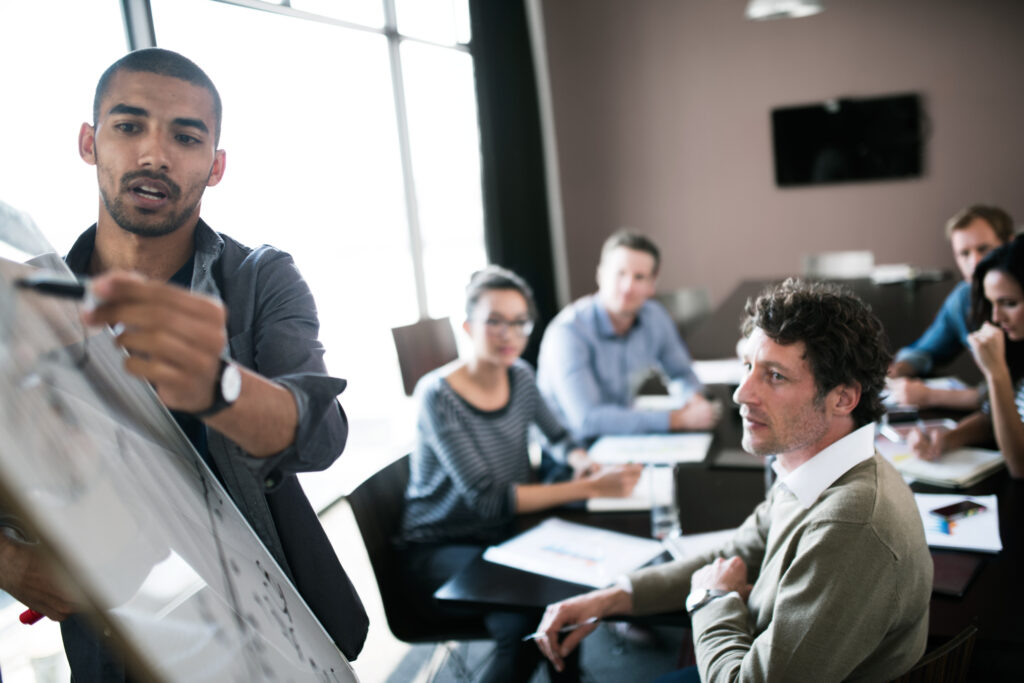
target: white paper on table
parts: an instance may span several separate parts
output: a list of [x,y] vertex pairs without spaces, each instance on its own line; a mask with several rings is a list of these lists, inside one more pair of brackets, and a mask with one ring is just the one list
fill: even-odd
[[588,452],[590,459],[597,463],[610,465],[631,463],[660,464],[664,465],[688,462],[704,462],[711,444],[713,435],[708,432],[696,432],[692,433],[661,435],[612,435],[602,437],[595,442]]
[[646,511],[651,509],[656,500],[663,504],[672,501],[675,491],[674,474],[670,467],[645,466],[630,496],[626,497],[598,497],[587,499],[586,504],[587,510],[591,512],[632,511]]
[[643,394],[638,396],[634,399],[633,406],[633,410],[658,412],[661,411],[671,411],[683,407],[684,401],[678,397],[667,394]]
[[721,548],[732,538],[737,529],[731,528],[716,531],[678,536],[678,537],[664,539],[663,543],[674,559],[683,559],[700,555]]
[[[960,390],[969,388],[967,384],[955,376],[939,377],[927,378],[922,380],[925,386],[930,389],[942,390],[946,391],[951,390]],[[899,407],[903,405],[894,400],[891,394],[884,388],[881,396],[886,407]]]
[[597,588],[608,586],[620,575],[638,568],[664,552],[664,547],[658,541],[569,522],[556,518],[551,518],[499,545],[487,548],[483,556],[485,560],[526,571]]
[[743,372],[743,364],[739,358],[726,358],[713,360],[696,360],[692,362],[692,368],[701,382],[706,385],[715,384],[738,385],[742,382]]
[[[995,553],[1003,549],[999,528],[998,504],[996,495],[980,496],[967,496],[955,494],[935,494],[915,493],[915,499],[923,521],[926,539],[929,547],[956,549]],[[938,516],[932,514],[928,511],[947,505],[953,504],[965,500],[970,500],[985,506],[986,510],[955,521],[949,533],[944,533]]]

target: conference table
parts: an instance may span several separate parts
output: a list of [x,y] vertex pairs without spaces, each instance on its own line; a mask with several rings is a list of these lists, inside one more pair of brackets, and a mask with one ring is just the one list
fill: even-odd
[[[964,553],[980,559],[980,567],[961,598],[933,593],[930,614],[930,650],[973,623],[979,630],[972,667],[976,680],[1014,680],[1024,668],[1014,663],[1024,645],[1024,556],[1024,481],[1013,481],[1004,469],[958,494],[997,496],[1003,550],[997,554]],[[683,534],[736,527],[765,496],[765,469],[740,456],[741,420],[730,396],[733,387],[714,385],[707,389],[727,407],[716,430],[705,462],[675,466],[676,492]],[[479,557],[435,592],[437,600],[505,609],[536,609],[591,589],[584,586],[488,562]],[[891,350],[912,342],[927,326],[956,282],[948,279],[904,285],[877,285],[868,280],[844,281],[844,285],[869,304],[884,324]],[[763,281],[743,281],[686,340],[694,359],[715,359],[730,356],[739,337],[739,326],[745,303],[769,284]],[[579,507],[565,507],[552,513],[563,519],[642,536],[650,535],[650,520],[647,512],[589,512]],[[970,382],[981,377],[966,353],[942,373],[951,372]],[[686,614],[674,613],[643,619],[647,623],[687,624]],[[551,512],[520,516],[517,529],[524,531],[550,516]],[[914,482],[912,490],[924,493],[947,493],[951,491]],[[933,556],[941,567],[943,556],[956,552],[933,550]],[[666,552],[654,562],[670,560]]]

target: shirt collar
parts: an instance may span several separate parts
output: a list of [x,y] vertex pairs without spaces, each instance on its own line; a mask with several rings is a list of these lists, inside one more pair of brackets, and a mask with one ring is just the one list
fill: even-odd
[[826,489],[857,464],[873,456],[875,450],[874,445],[875,423],[869,423],[833,443],[799,466],[793,472],[788,472],[776,459],[772,466],[779,479],[779,483],[792,493],[805,509],[809,509]]
[[89,227],[76,241],[66,256],[65,261],[72,272],[78,275],[83,275],[86,273],[94,248],[96,233],[96,223]]
[[[612,338],[620,336],[616,332],[612,324],[609,314],[601,302],[599,294],[594,294],[592,300],[593,309],[595,322],[598,333],[602,336]],[[646,304],[639,310],[632,326],[627,332],[628,334],[641,325],[644,310]]]
[[[224,247],[224,240],[204,222],[201,218],[196,226],[194,239],[195,251],[191,259],[198,267],[200,273],[207,274],[212,271],[212,265],[219,257]],[[93,223],[76,241],[66,256],[65,261],[72,272],[79,275],[86,274],[94,250],[97,229],[97,225]],[[218,293],[217,287],[201,282],[193,282],[194,289],[214,294]]]

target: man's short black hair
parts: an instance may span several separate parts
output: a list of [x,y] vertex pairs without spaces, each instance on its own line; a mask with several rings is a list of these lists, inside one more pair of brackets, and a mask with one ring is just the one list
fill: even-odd
[[878,419],[884,412],[880,395],[891,358],[882,324],[870,307],[849,291],[829,283],[807,282],[792,278],[763,292],[754,300],[748,300],[745,310],[747,316],[741,329],[747,338],[758,327],[774,342],[784,345],[804,342],[806,358],[814,375],[819,399],[823,399],[828,392],[840,385],[859,385],[861,393],[859,402],[851,414],[858,427]]
[[214,135],[215,147],[219,144],[222,116],[222,104],[220,96],[212,81],[200,67],[184,56],[169,50],[158,48],[146,48],[133,51],[116,61],[101,75],[96,87],[93,108],[93,126],[99,121],[101,101],[109,89],[111,80],[120,71],[151,73],[176,78],[207,89],[212,94],[215,123]]

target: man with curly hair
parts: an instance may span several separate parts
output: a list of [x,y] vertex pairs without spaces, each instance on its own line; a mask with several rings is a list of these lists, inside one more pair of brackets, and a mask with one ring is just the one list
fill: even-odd
[[713,552],[641,570],[621,578],[612,586],[549,606],[539,628],[544,634],[537,643],[556,666],[596,625],[585,625],[559,639],[561,627],[615,614],[646,614],[686,608],[690,614],[697,666],[669,673],[657,681],[887,681],[909,670],[925,650],[933,567],[913,496],[897,471],[874,450],[874,422],[882,413],[880,395],[889,358],[880,322],[862,301],[835,286],[790,280],[768,290],[747,304],[743,346],[744,378],[734,395],[743,419],[743,447],[752,454],[776,456],[777,483],[727,543]]

